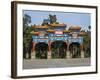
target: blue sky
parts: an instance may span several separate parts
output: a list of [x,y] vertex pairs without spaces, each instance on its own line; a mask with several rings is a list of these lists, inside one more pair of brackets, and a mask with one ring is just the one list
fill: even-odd
[[25,10],[24,9],[23,14],[27,14],[27,15],[31,16],[31,22],[32,20],[31,25],[37,24],[41,24],[43,21],[43,19],[48,19],[49,14],[54,15],[56,15],[57,19],[57,22],[66,24],[68,26],[66,27],[75,26],[79,26],[83,28],[81,29],[87,30],[89,25],[91,25],[91,14],[89,13],[82,13],[68,12],[56,12],[52,11],[54,12],[48,11],[39,11],[29,10]]

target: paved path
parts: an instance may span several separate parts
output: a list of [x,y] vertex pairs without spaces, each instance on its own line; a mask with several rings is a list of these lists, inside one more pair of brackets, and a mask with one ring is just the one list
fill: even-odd
[[90,63],[90,58],[78,58],[76,59],[24,59],[23,64],[23,68],[26,69],[30,69],[43,68],[52,68],[65,67],[71,67],[84,66],[90,66],[91,62]]

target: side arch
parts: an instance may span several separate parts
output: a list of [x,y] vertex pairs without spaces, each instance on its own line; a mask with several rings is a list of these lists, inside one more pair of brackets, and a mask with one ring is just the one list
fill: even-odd
[[81,47],[80,43],[76,42],[73,42],[69,44],[69,50],[72,58],[80,58],[81,56]]
[[37,42],[35,46],[36,56],[35,54],[36,58],[41,59],[47,59],[48,49],[48,44],[44,42],[38,42],[38,44]]

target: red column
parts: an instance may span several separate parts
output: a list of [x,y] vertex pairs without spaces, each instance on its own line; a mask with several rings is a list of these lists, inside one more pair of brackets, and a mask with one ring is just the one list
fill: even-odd
[[33,46],[32,53],[35,49],[35,42],[33,42]]
[[84,45],[80,44],[80,48],[83,52],[83,46]]
[[34,42],[31,44],[33,44],[32,47],[32,53],[35,49]]
[[81,51],[81,58],[84,58],[85,56],[83,49],[83,44],[80,45]]
[[51,59],[51,42],[50,40],[48,44],[49,44],[48,57],[47,55],[48,59]]
[[31,56],[31,58],[35,59],[35,42],[33,42],[33,46]]
[[66,58],[69,59],[72,57],[70,51],[69,52],[69,47],[70,43],[67,42],[67,49]]
[[49,41],[49,52],[51,49],[51,41]]

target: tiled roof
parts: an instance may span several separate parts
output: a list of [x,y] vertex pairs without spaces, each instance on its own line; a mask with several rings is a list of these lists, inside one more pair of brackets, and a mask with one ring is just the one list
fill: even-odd
[[84,33],[86,32],[80,32],[79,35],[81,35],[81,36],[86,34]]
[[41,33],[32,31],[31,34],[35,35],[39,35]]
[[71,32],[68,30],[63,30],[63,32],[67,33]]
[[47,30],[47,32],[51,32],[52,33],[56,31],[54,30]]
[[49,27],[45,25],[46,26],[39,25],[35,25],[37,26],[31,26],[34,28],[42,28],[47,29]]
[[67,25],[65,24],[50,24],[51,27],[65,27]]
[[79,26],[72,26],[68,29],[71,30],[80,30],[82,28]]

